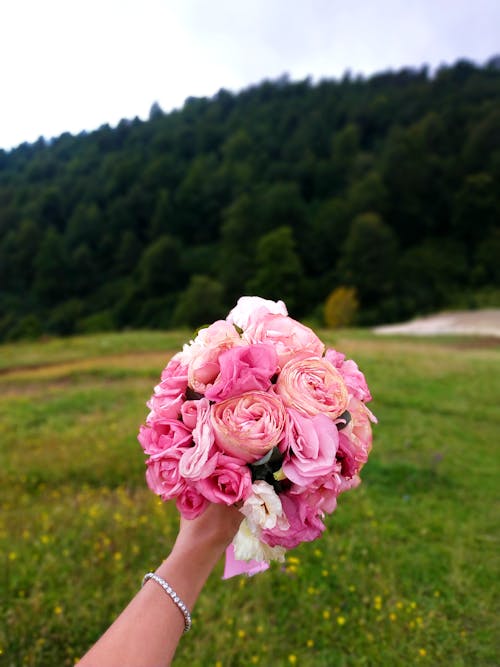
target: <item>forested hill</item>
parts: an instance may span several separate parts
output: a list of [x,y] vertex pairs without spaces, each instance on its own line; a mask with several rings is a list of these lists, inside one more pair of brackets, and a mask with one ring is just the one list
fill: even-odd
[[326,298],[338,286],[356,287],[360,304],[359,323],[390,321],[443,307],[491,305],[500,291],[500,58],[480,67],[463,60],[430,76],[426,69],[384,73],[367,79],[346,77],[339,81],[267,81],[236,94],[222,90],[212,98],[189,98],[182,109],[167,114],[154,104],[148,121],[124,120],[115,129],[105,126],[94,132],[23,145],[9,152],[0,151],[0,338],[9,339],[46,332],[63,333],[125,327],[165,327],[182,324],[198,325],[225,313],[239,295],[249,293],[285,300],[296,317],[319,317]]

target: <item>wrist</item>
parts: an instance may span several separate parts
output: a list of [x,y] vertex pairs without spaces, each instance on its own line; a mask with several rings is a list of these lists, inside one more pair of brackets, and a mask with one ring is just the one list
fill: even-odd
[[178,539],[169,555],[157,569],[156,574],[168,581],[191,611],[202,588],[219,559],[221,554],[220,549],[206,548],[206,544],[202,543],[195,545],[190,542],[184,542]]
[[227,540],[216,532],[208,531],[198,532],[191,530],[187,527],[179,532],[179,534],[168,558],[181,560],[185,559],[191,562],[196,562],[199,567],[211,570],[223,554],[227,545]]

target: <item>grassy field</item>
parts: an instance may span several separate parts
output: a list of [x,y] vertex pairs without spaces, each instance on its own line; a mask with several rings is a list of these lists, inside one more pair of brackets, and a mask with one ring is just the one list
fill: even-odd
[[[496,485],[498,478],[498,406],[500,402],[500,348],[474,339],[419,340],[378,338],[363,332],[345,332],[322,338],[356,359],[366,374],[375,397],[371,407],[379,419],[372,456],[364,470],[362,487],[341,497],[337,512],[327,520],[328,529],[320,540],[289,552],[286,566],[276,565],[258,577],[221,581],[221,565],[210,579],[194,612],[194,630],[182,640],[175,664],[193,667],[300,666],[403,666],[407,665],[498,666],[500,649],[495,639],[498,591],[498,536],[495,513]],[[135,434],[147,411],[145,403],[168,357],[188,336],[187,332],[111,334],[0,347],[0,666],[71,666],[107,626],[139,587],[142,575],[165,558],[177,530],[176,509],[157,500],[144,484],[144,459]]]

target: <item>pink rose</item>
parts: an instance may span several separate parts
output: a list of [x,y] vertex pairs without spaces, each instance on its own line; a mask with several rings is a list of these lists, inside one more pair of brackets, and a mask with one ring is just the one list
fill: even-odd
[[139,442],[143,448],[145,453],[153,457],[161,456],[167,450],[171,448],[188,448],[192,441],[192,435],[190,430],[184,426],[182,422],[176,419],[166,419],[164,420],[158,420],[146,426],[141,426],[138,437]]
[[220,373],[219,356],[225,351],[239,345],[246,345],[233,325],[223,320],[221,320],[200,331],[191,346],[187,348],[183,354],[183,359],[188,359],[188,384],[196,392],[204,394],[206,390],[215,380]]
[[276,302],[255,296],[244,296],[239,298],[236,306],[232,309],[227,317],[227,321],[236,325],[241,329],[246,329],[250,316],[257,310],[261,310],[267,312],[284,315],[288,315],[286,307],[283,301]]
[[310,487],[297,487],[295,484],[290,491],[290,494],[302,494],[305,501],[312,507],[316,508],[318,511],[330,514],[336,509],[338,495],[343,491],[343,479],[340,474],[340,464],[337,464],[334,472],[316,480]]
[[319,537],[325,528],[323,523],[318,515],[318,510],[312,507],[299,496],[291,496],[283,493],[280,497],[284,512],[290,525],[288,529],[282,530],[278,528],[263,530],[261,534],[261,539],[270,546],[280,546],[290,549],[298,545],[303,542],[313,541]]
[[198,417],[199,411],[199,400],[187,400],[182,404],[181,411],[181,418],[183,423],[191,430],[195,428]]
[[278,370],[276,351],[271,345],[256,344],[243,347],[235,347],[222,353],[219,358],[220,373],[212,386],[205,392],[205,396],[212,401],[220,401],[236,395],[256,390],[265,391],[271,387],[271,378]]
[[212,406],[212,423],[214,431],[216,445],[223,451],[241,461],[249,462],[256,461],[261,458],[270,450],[279,443],[283,436],[287,418],[284,406],[280,398],[271,392],[253,391],[223,401]]
[[250,470],[241,460],[219,453],[217,457],[216,467],[210,476],[199,480],[196,485],[201,494],[208,500],[215,503],[223,503],[227,505],[231,505],[244,500],[248,497],[252,490],[252,483]]
[[186,484],[178,497],[177,496],[176,505],[178,510],[184,518],[192,520],[201,515],[210,502],[191,484]]
[[192,433],[193,446],[187,449],[181,457],[179,466],[182,477],[186,479],[195,481],[208,476],[212,474],[217,464],[217,453],[214,443],[214,435],[211,420],[211,408],[209,400],[206,397],[197,401],[193,401],[196,405],[197,414],[194,427]]
[[186,483],[180,474],[179,467],[179,461],[184,449],[175,447],[167,450],[159,457],[150,458],[147,462],[146,479],[148,485],[151,490],[165,501],[177,497],[184,489]]
[[251,314],[246,328],[243,333],[243,339],[251,343],[265,343],[270,344],[275,348],[278,358],[278,363],[281,368],[289,361],[299,355],[302,357],[317,356],[321,357],[325,346],[312,330],[291,318],[280,314],[273,314],[259,309]]
[[341,476],[341,482],[339,490],[339,494],[344,492],[358,487],[361,482],[361,478],[357,474],[350,478],[346,478]]
[[179,416],[181,407],[185,397],[188,381],[187,367],[180,363],[177,358],[172,358],[162,373],[160,384],[154,388],[154,393],[147,405],[151,411],[147,419],[148,422],[158,419],[175,419]]
[[329,474],[336,468],[336,455],[338,444],[338,432],[337,428],[331,419],[325,415],[319,414],[312,417],[305,417],[295,410],[289,408],[288,412],[290,425],[287,434],[287,443],[289,447],[282,466],[284,473],[289,480],[298,485],[308,486],[318,478]]
[[325,355],[326,359],[340,372],[350,393],[360,400],[366,402],[370,401],[372,397],[370,392],[364,375],[359,369],[356,363],[352,360],[346,360],[345,355],[332,349],[328,349]]
[[366,462],[372,445],[372,433],[371,422],[377,422],[375,417],[363,402],[351,396],[347,408],[351,416],[351,420],[347,426],[339,432],[339,446],[337,454],[337,458],[341,463],[343,476],[349,478],[358,473]]
[[217,320],[209,326],[203,328],[198,331],[195,339],[184,345],[182,351],[176,354],[173,358],[178,360],[186,366],[205,348],[217,348],[228,349],[238,342],[241,338],[235,327],[231,324],[224,320]]
[[276,383],[276,391],[282,398],[287,407],[294,408],[305,415],[325,414],[334,420],[345,411],[349,397],[346,385],[339,371],[335,369],[329,361],[323,358],[309,357],[308,358],[289,361],[283,368]]

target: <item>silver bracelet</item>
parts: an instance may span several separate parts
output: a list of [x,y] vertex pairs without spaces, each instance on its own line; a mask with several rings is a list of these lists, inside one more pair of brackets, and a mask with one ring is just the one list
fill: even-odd
[[185,626],[184,629],[184,633],[188,632],[191,629],[192,623],[191,615],[186,606],[169,584],[162,578],[153,572],[149,572],[144,577],[142,583],[142,587],[150,578],[160,585],[169,596],[183,614]]

